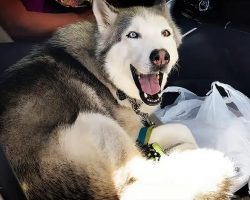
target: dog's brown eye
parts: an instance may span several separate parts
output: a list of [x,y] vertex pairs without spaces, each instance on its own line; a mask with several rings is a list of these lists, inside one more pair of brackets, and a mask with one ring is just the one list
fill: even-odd
[[167,29],[162,31],[162,36],[167,37],[171,35],[170,31],[168,31]]

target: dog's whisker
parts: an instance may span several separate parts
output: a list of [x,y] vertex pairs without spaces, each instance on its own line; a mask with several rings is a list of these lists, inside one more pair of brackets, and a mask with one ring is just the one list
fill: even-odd
[[174,72],[180,73],[179,72],[179,71],[182,67],[177,61],[174,66],[173,66],[171,71]]

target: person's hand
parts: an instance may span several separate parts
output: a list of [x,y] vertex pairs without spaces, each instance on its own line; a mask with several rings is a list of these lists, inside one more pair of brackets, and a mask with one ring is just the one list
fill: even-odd
[[89,2],[89,3],[91,2],[87,0],[55,0],[62,5],[68,7],[72,7],[74,8],[79,7],[83,7],[87,5],[85,4]]

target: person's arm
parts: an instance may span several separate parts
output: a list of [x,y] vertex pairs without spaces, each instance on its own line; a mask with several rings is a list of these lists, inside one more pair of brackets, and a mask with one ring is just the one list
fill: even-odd
[[57,14],[47,13],[31,12],[26,10],[20,0],[0,0],[0,23],[5,30],[15,39],[25,38],[32,37],[30,38],[40,37],[44,37],[48,36],[58,28],[66,25],[72,23],[82,20],[87,19],[92,15],[92,10],[87,10],[81,14],[71,13],[55,13]]

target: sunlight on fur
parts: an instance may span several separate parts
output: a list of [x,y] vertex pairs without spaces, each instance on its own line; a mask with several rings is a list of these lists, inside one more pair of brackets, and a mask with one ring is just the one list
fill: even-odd
[[[179,199],[188,200],[195,199],[197,195],[201,196],[210,193],[226,193],[222,195],[229,196],[230,188],[220,188],[220,186],[225,180],[230,179],[236,176],[236,174],[233,163],[220,152],[206,149],[198,149],[182,152],[173,153],[169,156],[162,157],[159,163],[154,163],[153,161],[136,158],[133,159],[125,166],[116,171],[114,178],[117,186],[121,192],[121,200],[141,199],[146,200],[181,200]],[[131,176],[135,181],[123,188],[121,188],[121,183],[126,183]]]

